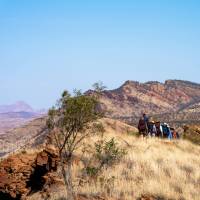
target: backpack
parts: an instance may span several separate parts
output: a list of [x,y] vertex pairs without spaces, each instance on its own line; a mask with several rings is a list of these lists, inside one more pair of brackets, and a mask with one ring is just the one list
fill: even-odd
[[144,120],[140,120],[138,126],[139,131],[145,131],[146,127],[145,121]]
[[163,135],[167,137],[169,133],[169,129],[168,126],[163,124],[162,126],[163,134]]

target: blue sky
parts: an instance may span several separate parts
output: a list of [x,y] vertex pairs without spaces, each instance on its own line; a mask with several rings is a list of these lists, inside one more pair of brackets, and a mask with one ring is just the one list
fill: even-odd
[[126,80],[137,80],[143,82],[151,80],[163,81],[167,79],[181,79],[199,82],[200,66],[200,1],[196,0],[41,0],[0,0],[0,91],[1,95],[0,104],[8,104],[18,100],[24,100],[36,108],[46,108],[54,104],[62,90],[67,89],[71,91],[76,87],[86,91],[96,81],[101,80],[110,89],[118,87]]

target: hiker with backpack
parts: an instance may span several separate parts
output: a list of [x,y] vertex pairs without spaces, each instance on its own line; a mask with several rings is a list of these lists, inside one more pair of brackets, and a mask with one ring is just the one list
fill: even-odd
[[148,132],[149,136],[154,137],[158,134],[157,133],[156,127],[154,121],[150,121],[148,125],[149,129],[148,127]]
[[149,120],[148,116],[144,113],[143,115],[143,119],[145,123],[146,127],[147,135],[149,131]]
[[158,121],[157,120],[155,124],[156,128],[156,136],[158,137],[162,137],[162,132],[161,123]]
[[152,131],[151,136],[154,137],[157,135],[157,131],[156,126],[154,121],[152,121]]
[[138,125],[138,129],[140,134],[144,137],[147,136],[147,132],[148,132],[145,120],[142,118],[140,118]]
[[162,124],[163,137],[167,138],[171,140],[172,138],[172,134],[170,128],[170,126],[166,123]]

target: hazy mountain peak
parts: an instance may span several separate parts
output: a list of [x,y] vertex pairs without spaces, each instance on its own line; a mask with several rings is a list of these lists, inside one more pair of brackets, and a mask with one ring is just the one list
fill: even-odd
[[9,105],[0,105],[0,113],[4,113],[15,112],[34,112],[33,108],[29,105],[23,101],[18,101],[14,103]]
[[8,130],[19,126],[31,120],[42,116],[45,114],[46,114],[46,110],[43,109],[39,110],[35,110],[29,105],[26,102],[22,101],[18,101],[14,103],[9,105],[0,105],[0,134]]

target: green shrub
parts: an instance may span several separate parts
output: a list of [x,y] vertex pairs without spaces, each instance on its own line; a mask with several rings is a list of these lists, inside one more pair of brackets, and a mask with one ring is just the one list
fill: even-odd
[[91,177],[93,177],[99,175],[103,168],[111,167],[112,166],[117,162],[119,162],[122,157],[126,154],[126,151],[118,146],[117,142],[116,142],[113,137],[111,140],[107,141],[101,140],[96,143],[95,144],[95,151],[92,156],[92,157],[94,160],[93,162],[89,162],[94,164],[92,166],[91,164],[85,168],[86,174]]

